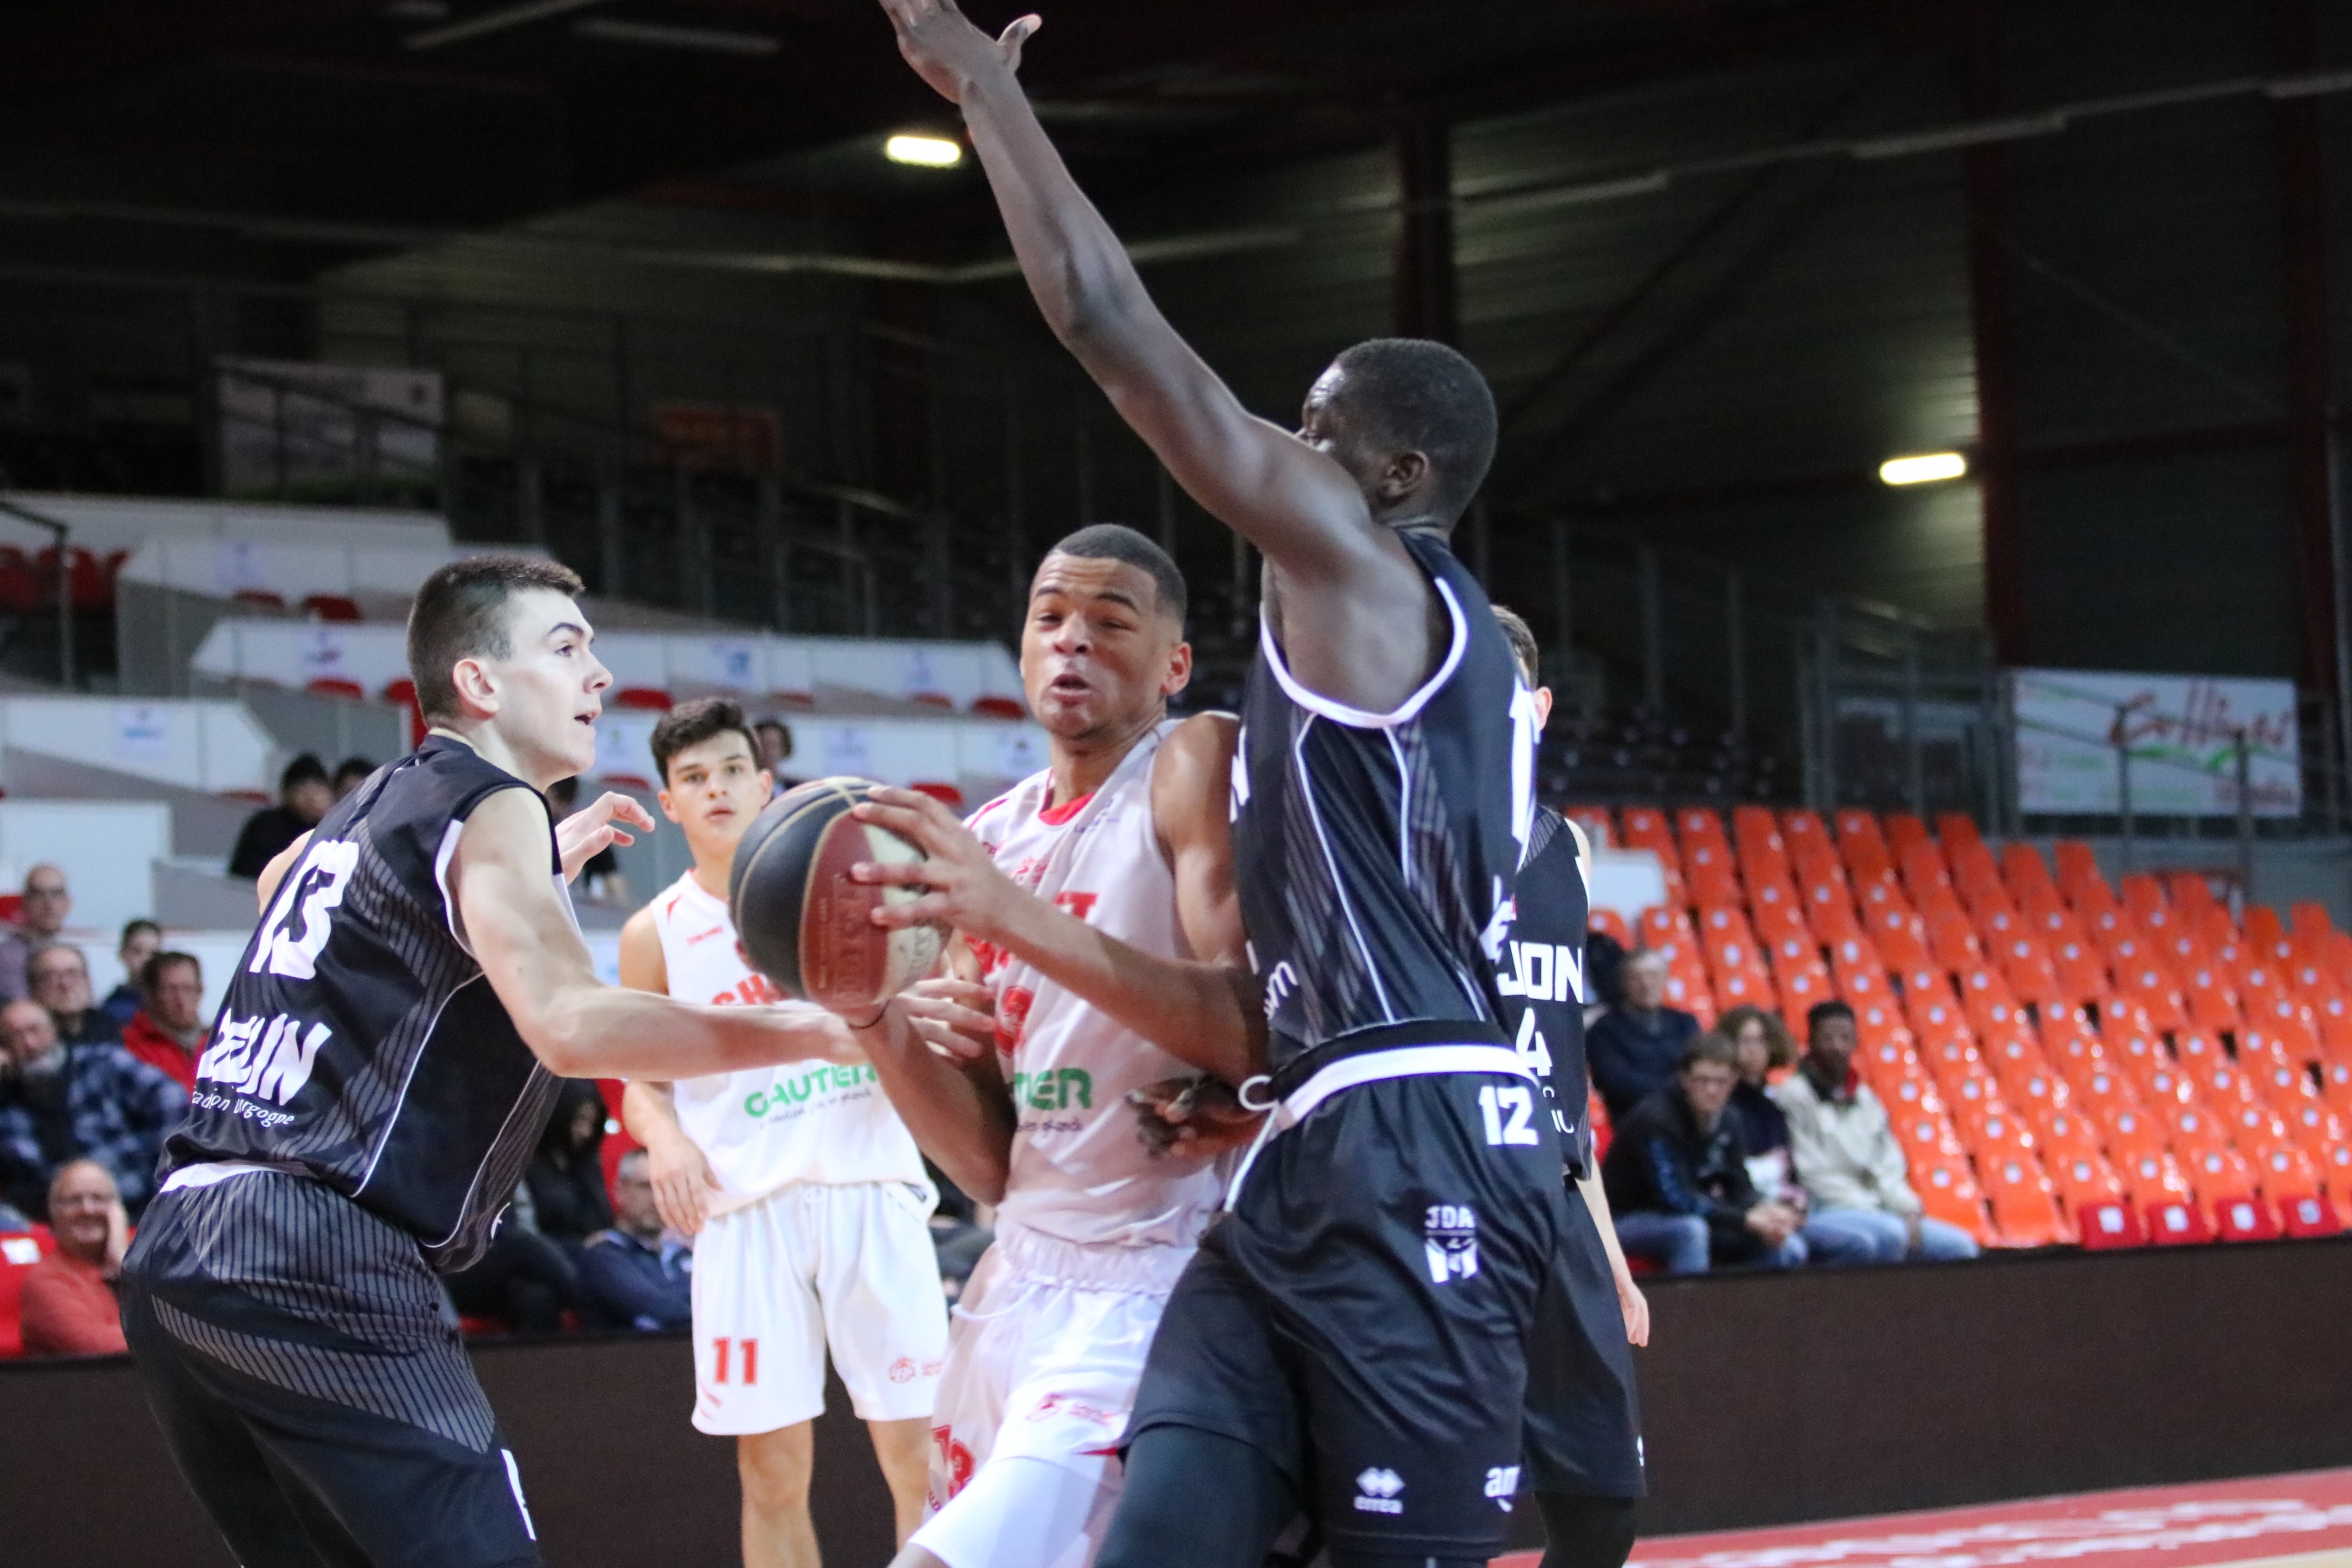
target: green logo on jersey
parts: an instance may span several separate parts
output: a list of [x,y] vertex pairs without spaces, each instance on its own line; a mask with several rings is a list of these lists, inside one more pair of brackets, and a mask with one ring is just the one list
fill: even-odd
[[879,1081],[870,1064],[819,1065],[798,1078],[751,1094],[743,1104],[747,1113],[755,1119],[789,1110],[819,1096],[853,1089],[864,1084]]
[[1034,1073],[1015,1073],[1012,1091],[1016,1107],[1044,1110],[1062,1110],[1075,1108],[1090,1110],[1092,1102],[1091,1077],[1084,1068],[1064,1068]]

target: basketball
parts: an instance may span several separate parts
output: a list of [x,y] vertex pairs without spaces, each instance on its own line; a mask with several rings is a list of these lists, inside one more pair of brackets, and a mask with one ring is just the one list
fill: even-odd
[[857,821],[850,813],[874,785],[869,780],[838,776],[799,784],[764,807],[736,847],[730,878],[730,910],[750,962],[789,995],[849,1014],[875,1006],[929,973],[940,956],[946,932],[933,924],[887,931],[870,922],[871,910],[920,897],[920,886],[874,886],[853,881],[850,869],[862,862],[905,863],[923,859],[922,850],[893,832]]

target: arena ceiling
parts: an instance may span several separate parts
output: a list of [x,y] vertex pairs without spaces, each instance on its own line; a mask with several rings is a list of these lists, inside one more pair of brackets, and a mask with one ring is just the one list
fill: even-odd
[[[0,264],[212,270],[297,282],[371,254],[404,250],[621,194],[689,205],[786,205],[808,196],[807,153],[950,116],[901,66],[875,0],[95,0],[74,8],[12,7],[0,24],[0,75],[15,111],[0,134]],[[1172,168],[1246,164],[1380,140],[1407,112],[1455,119],[1706,63],[1728,64],[1822,33],[1880,31],[1906,8],[1822,0],[1064,0],[1029,51],[1025,72],[1064,143],[1094,173],[1165,178]],[[874,160],[843,160],[824,180],[829,212],[861,203],[910,255],[953,256],[983,242],[970,203],[904,221],[889,173]],[[1017,13],[994,2],[973,9],[990,26]],[[791,180],[762,176],[790,160]]]

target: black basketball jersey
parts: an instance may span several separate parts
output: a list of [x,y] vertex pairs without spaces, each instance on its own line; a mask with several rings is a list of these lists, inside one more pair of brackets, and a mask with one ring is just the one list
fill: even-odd
[[1543,1084],[1570,1167],[1581,1175],[1590,1160],[1589,1081],[1584,1046],[1584,948],[1589,912],[1589,885],[1576,835],[1558,813],[1539,807],[1515,891],[1517,911],[1498,983],[1515,1046]]
[[[164,1171],[215,1162],[260,1163],[302,1171],[414,1234],[436,1268],[454,1271],[478,1258],[545,1124],[558,1085],[524,1043],[461,938],[445,878],[463,824],[485,799],[504,789],[530,787],[461,743],[437,736],[378,773],[327,815],[285,879],[238,965],[198,1067],[188,1121],[166,1142]],[[561,881],[561,866],[550,826],[550,872]]]
[[[1327,1041],[1380,1031],[1410,1044],[1442,1037],[1467,1044],[1502,1039],[1496,968],[1513,917],[1512,887],[1532,823],[1533,708],[1484,591],[1442,541],[1411,532],[1399,535],[1442,599],[1451,626],[1441,667],[1396,711],[1367,714],[1312,693],[1292,678],[1267,627],[1248,679],[1234,780],[1234,852],[1238,891],[1254,965],[1265,988],[1271,1063],[1277,1070]],[[1383,1042],[1376,1037],[1350,1040],[1370,1049]]]

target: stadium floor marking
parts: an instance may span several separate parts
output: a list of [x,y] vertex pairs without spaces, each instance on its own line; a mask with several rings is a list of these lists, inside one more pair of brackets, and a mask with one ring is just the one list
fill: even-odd
[[[1763,1529],[1649,1538],[1636,1545],[1632,1568],[2004,1568],[2082,1562],[2109,1568],[2352,1568],[2352,1469],[2332,1469],[2232,1481],[2116,1490]],[[1538,1568],[1541,1553],[1525,1552],[1496,1559],[1493,1568]]]

